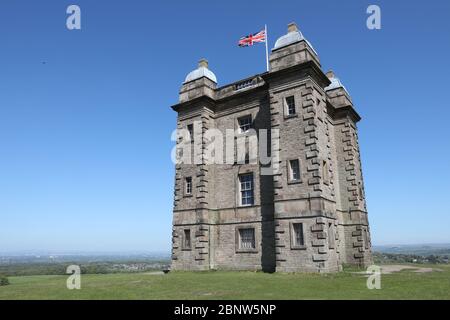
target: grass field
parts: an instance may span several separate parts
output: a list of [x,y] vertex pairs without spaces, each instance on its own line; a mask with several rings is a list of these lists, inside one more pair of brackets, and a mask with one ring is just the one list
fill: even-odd
[[430,267],[442,270],[425,273],[418,273],[408,270],[382,275],[380,290],[368,290],[366,286],[366,278],[349,269],[337,274],[267,274],[259,272],[172,272],[166,275],[144,273],[128,274],[82,275],[81,290],[67,290],[66,285],[67,276],[35,276],[9,277],[10,285],[0,288],[0,300],[11,299],[169,299],[329,299],[450,299],[450,265],[433,265]]

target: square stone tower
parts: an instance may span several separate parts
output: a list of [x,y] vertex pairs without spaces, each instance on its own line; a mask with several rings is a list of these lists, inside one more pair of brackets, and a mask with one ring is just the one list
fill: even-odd
[[[220,87],[206,60],[201,60],[197,69],[190,73],[181,87],[179,103],[172,107],[177,113],[177,158],[174,196],[172,270],[200,270],[219,269],[297,272],[333,272],[341,270],[343,264],[366,266],[372,262],[371,247],[356,126],[360,118],[353,106],[350,96],[338,78],[331,72],[323,74],[317,53],[294,24],[289,24],[287,34],[277,40],[270,56],[270,71]],[[258,152],[252,152],[256,144]]]

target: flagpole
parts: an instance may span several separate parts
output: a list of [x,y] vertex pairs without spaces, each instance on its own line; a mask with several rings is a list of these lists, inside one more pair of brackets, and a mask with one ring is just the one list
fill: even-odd
[[266,40],[265,38],[266,54],[266,69],[268,73],[269,71],[269,63],[268,46],[268,38],[267,29],[267,25],[265,25],[265,34]]

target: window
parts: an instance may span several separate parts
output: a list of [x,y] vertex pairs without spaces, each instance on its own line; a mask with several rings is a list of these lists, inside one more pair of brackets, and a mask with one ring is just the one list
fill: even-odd
[[247,250],[251,250],[256,248],[255,243],[255,230],[252,228],[246,228],[244,229],[239,229],[239,249]]
[[365,249],[369,249],[369,238],[368,231],[365,227],[363,230],[364,238]]
[[300,181],[300,169],[299,160],[297,159],[293,160],[290,160],[289,163],[289,180],[292,181]]
[[185,229],[184,231],[184,235],[183,248],[186,249],[191,249],[191,230],[189,229]]
[[295,115],[296,113],[295,103],[295,99],[294,96],[290,96],[285,98],[285,102],[287,114],[288,116]]
[[186,177],[185,180],[185,194],[188,195],[192,195],[192,177]]
[[293,246],[296,247],[300,247],[304,246],[304,238],[303,227],[303,223],[294,223],[293,225],[292,223],[293,239]]
[[254,203],[253,179],[253,173],[249,173],[251,174],[244,174],[239,176],[240,189],[241,201],[241,205],[245,206],[246,205],[253,205]]
[[250,130],[252,126],[252,119],[251,115],[247,115],[249,116],[242,117],[238,119],[240,133],[244,133]]
[[323,176],[323,180],[325,184],[329,184],[329,172],[327,160],[326,162],[324,159],[322,169],[323,169],[322,176]]
[[189,131],[189,135],[191,143],[195,142],[194,141],[194,131],[193,124],[189,124],[188,126],[187,124],[187,130]]
[[330,250],[335,248],[335,236],[334,225],[331,223],[329,223],[328,226],[328,242]]

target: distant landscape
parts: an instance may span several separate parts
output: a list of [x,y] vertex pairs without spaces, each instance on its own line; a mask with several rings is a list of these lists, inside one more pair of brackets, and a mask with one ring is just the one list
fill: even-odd
[[450,255],[450,244],[426,244],[422,245],[395,245],[373,246],[373,255],[375,264],[398,263],[434,264],[448,264]]
[[372,247],[373,251],[387,253],[407,254],[428,255],[446,255],[450,254],[450,243],[442,244],[419,244],[397,245],[375,245]]
[[[374,246],[374,263],[383,268],[399,271],[383,273],[381,290],[368,290],[366,286],[366,276],[364,270],[353,267],[344,267],[343,272],[331,274],[279,273],[214,271],[208,272],[171,272],[167,274],[160,272],[170,267],[170,255],[166,253],[74,253],[69,254],[53,253],[9,253],[0,256],[0,300],[23,299],[180,299],[356,299],[450,299],[450,266],[447,261],[450,254],[450,244],[433,245]],[[81,290],[68,290],[65,285],[68,278],[66,271],[68,265],[79,265],[83,274]]]
[[[159,271],[166,269],[170,266],[170,254],[165,252],[135,253],[69,253],[71,254],[41,252],[43,253],[28,253],[0,254],[0,274],[6,276],[52,275],[65,275],[67,266],[75,264],[79,265],[83,274],[131,273],[153,271]],[[395,245],[373,246],[374,264],[406,263],[425,264],[448,264],[450,253],[450,244],[428,244],[424,245]]]
[[17,254],[0,255],[0,274],[7,276],[51,275],[61,275],[66,274],[66,270],[69,265],[79,265],[81,269],[82,274],[96,274],[119,273],[142,272],[160,270],[168,268],[170,261],[170,255],[165,253],[101,253],[67,254],[47,253],[21,254]]

